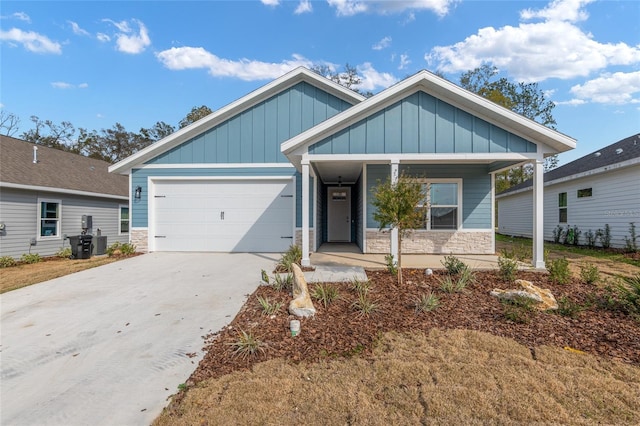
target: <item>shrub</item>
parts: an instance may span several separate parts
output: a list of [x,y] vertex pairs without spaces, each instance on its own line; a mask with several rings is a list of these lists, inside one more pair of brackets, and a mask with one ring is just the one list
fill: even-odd
[[356,278],[355,278],[350,282],[350,287],[354,290],[359,293],[366,293],[369,291],[370,287],[370,282],[368,281],[363,281]]
[[296,245],[291,245],[285,253],[281,257],[276,267],[277,270],[280,271],[290,272],[293,264],[301,265],[302,255],[302,251],[300,247]]
[[368,316],[377,310],[377,305],[371,300],[366,292],[363,291],[358,293],[358,299],[354,302],[353,302],[351,306],[354,310],[358,311],[360,316]]
[[475,281],[475,275],[469,268],[465,268],[457,277],[452,275],[447,275],[443,278],[439,278],[438,281],[439,281],[441,290],[448,293],[460,292],[464,291],[467,286]]
[[423,312],[430,312],[438,308],[440,304],[438,298],[432,291],[427,294],[423,294],[416,299],[414,303],[415,307],[416,314]]
[[563,228],[559,225],[557,225],[555,229],[553,231],[553,239],[554,243],[560,243],[560,241],[563,235]]
[[512,299],[501,299],[501,304],[502,302],[504,316],[509,320],[517,323],[528,324],[535,313],[535,301],[530,298],[522,296],[518,296]]
[[596,243],[597,235],[598,234],[594,233],[590,228],[586,233],[585,231],[586,244],[588,248],[594,248]]
[[277,313],[280,309],[282,307],[282,303],[280,302],[271,302],[268,298],[264,298],[258,295],[257,299],[263,311],[263,314],[268,315],[273,315]]
[[61,248],[56,252],[55,256],[61,258],[68,258],[71,256],[72,252],[71,248],[69,247],[65,247],[67,248]]
[[128,256],[134,254],[136,251],[136,246],[130,243],[125,243],[115,242],[109,246],[106,250],[106,254],[110,257],[115,256]]
[[42,257],[37,253],[26,253],[22,255],[20,260],[24,263],[29,264],[31,264],[38,263],[42,261]]
[[275,290],[280,291],[291,291],[293,282],[293,277],[291,273],[284,274],[276,273],[274,279],[273,286]]
[[640,318],[640,273],[639,273],[632,277],[624,277],[623,282],[616,285],[619,298],[622,303],[625,312],[626,312]]
[[518,262],[514,259],[501,256],[498,259],[499,271],[501,276],[505,281],[510,282],[515,282],[516,276],[518,269]]
[[574,225],[571,231],[572,231],[572,240],[570,243],[577,246],[578,245],[579,245],[580,236],[582,232],[579,229],[577,225]]
[[605,226],[604,230],[600,229],[597,230],[596,234],[596,238],[600,240],[600,243],[602,247],[606,249],[610,247],[611,237],[611,233],[609,224],[605,224]]
[[136,246],[134,244],[128,243],[123,243],[120,248],[122,255],[127,256],[129,256],[135,254],[136,250]]
[[586,263],[580,266],[580,276],[583,281],[588,284],[594,284],[600,280],[600,274],[599,270],[597,266],[590,263]]
[[637,239],[635,223],[634,222],[630,222],[629,231],[630,237],[625,236],[624,238],[625,242],[625,249],[627,252],[634,253],[638,251]]
[[562,296],[558,301],[558,308],[556,311],[557,314],[568,317],[572,318],[576,318],[585,308],[584,307],[565,296]]
[[270,283],[270,279],[268,273],[263,269],[261,269],[261,280],[264,284],[269,285]]
[[550,279],[555,282],[559,284],[565,284],[569,282],[571,275],[569,268],[569,264],[568,260],[564,257],[555,259],[552,259],[547,268],[550,274]]
[[17,263],[13,257],[9,256],[4,256],[0,257],[0,268],[3,268],[15,266]]
[[466,264],[453,255],[445,256],[444,261],[440,261],[450,275],[454,275],[458,274],[464,270],[468,268]]
[[242,357],[243,359],[249,356],[253,356],[260,352],[264,352],[264,346],[262,342],[255,337],[252,333],[248,333],[243,330],[239,332],[238,340],[228,344],[235,348],[234,353],[237,355]]
[[322,303],[325,308],[338,297],[338,292],[336,287],[332,285],[324,284],[317,284],[310,296]]
[[571,234],[571,229],[569,225],[567,225],[567,228],[562,232],[560,240],[560,243],[564,245],[568,244],[568,242],[571,237],[570,232]]
[[389,254],[388,253],[385,257],[386,266],[389,273],[395,276],[398,272],[397,268],[397,264],[394,259],[393,255]]

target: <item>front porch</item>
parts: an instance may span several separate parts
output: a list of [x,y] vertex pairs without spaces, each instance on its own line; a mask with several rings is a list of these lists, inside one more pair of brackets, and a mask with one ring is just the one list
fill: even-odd
[[[367,269],[386,269],[385,254],[363,254],[359,248],[355,243],[325,243],[320,246],[318,250],[310,255],[310,262],[312,266],[358,266]],[[444,259],[446,255],[432,254],[403,254],[402,259],[403,268],[436,269],[442,269]],[[498,270],[498,255],[488,255],[460,254],[462,255],[454,255],[474,270]]]

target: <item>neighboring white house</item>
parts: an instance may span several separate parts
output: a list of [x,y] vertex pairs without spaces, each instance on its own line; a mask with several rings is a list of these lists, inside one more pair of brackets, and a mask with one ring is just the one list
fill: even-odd
[[[594,233],[608,224],[611,230],[611,246],[621,248],[625,247],[625,236],[630,237],[629,231],[630,223],[634,221],[640,237],[640,134],[636,134],[548,172],[544,174],[544,239],[552,242],[554,229],[560,226],[564,229],[576,226],[581,231],[580,244],[586,244],[585,233],[590,230]],[[498,232],[506,235],[532,237],[532,213],[531,180],[512,187],[497,195],[498,207]]]
[[[108,173],[109,163],[56,149],[45,147],[7,136],[0,136],[0,256],[9,256],[17,258],[26,253],[37,253],[43,256],[53,255],[63,247],[69,247],[67,236],[78,236],[83,230],[82,217],[87,216],[91,218],[86,235],[94,235],[94,245],[97,250],[115,242],[129,242],[129,202],[127,177]],[[98,229],[102,238],[97,239]]]
[[[110,167],[110,172],[129,175],[132,198],[132,240],[139,248],[152,251],[282,252],[295,242],[302,247],[302,265],[309,265],[309,253],[325,243],[354,242],[363,253],[398,253],[389,231],[378,229],[370,190],[380,181],[397,179],[402,172],[420,178],[430,189],[431,201],[424,209],[425,227],[402,241],[404,253],[494,253],[494,174],[522,162],[533,162],[539,181],[535,198],[542,204],[543,157],[575,148],[575,140],[491,102],[424,70],[367,99],[305,68],[298,68]],[[544,267],[541,225],[533,263]]]

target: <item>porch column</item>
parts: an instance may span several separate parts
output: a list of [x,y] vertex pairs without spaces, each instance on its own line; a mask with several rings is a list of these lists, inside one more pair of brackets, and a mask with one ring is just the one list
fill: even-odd
[[[390,253],[393,259],[396,266],[398,262],[398,249],[399,251],[398,242],[398,228],[392,228],[390,238]],[[395,185],[398,181],[399,160],[394,158],[391,162],[391,183]]]
[[302,242],[302,255],[301,266],[310,266],[309,245],[309,172],[309,160],[303,158],[302,163],[302,234],[301,238]]
[[544,186],[544,181],[543,177],[544,169],[544,162],[541,158],[534,162],[533,187],[533,249],[532,264],[537,269],[545,269],[544,252],[544,222],[543,218],[544,210],[544,200],[543,196]]

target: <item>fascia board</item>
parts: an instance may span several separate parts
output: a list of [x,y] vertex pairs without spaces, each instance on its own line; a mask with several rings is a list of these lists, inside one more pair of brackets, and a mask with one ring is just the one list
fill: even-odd
[[43,192],[50,192],[71,195],[85,196],[89,197],[113,199],[118,200],[128,200],[130,197],[112,194],[97,193],[86,191],[76,190],[61,188],[41,186],[19,184],[8,182],[0,182],[0,187],[5,188]]
[[361,102],[367,98],[330,80],[314,72],[302,67],[298,67],[279,78],[253,91],[239,99],[221,108],[204,118],[181,129],[161,140],[154,143],[121,161],[109,167],[109,172],[127,174],[136,166],[141,164],[158,155],[169,150],[236,115],[269,98],[291,87],[300,82],[305,81],[326,91],[331,94],[352,104]]

